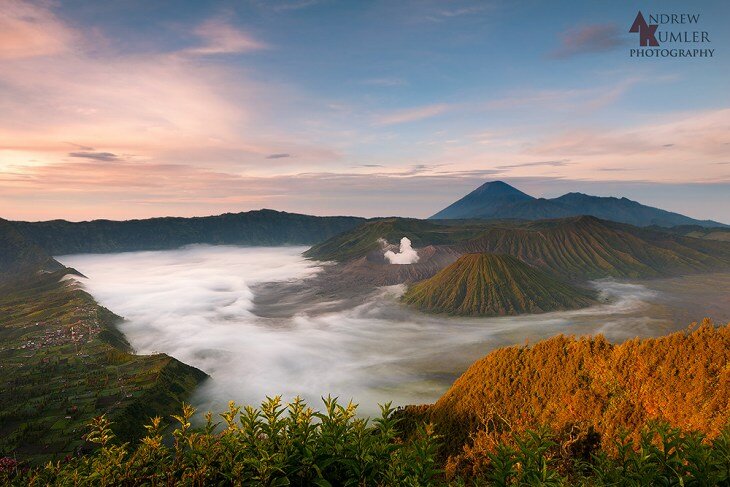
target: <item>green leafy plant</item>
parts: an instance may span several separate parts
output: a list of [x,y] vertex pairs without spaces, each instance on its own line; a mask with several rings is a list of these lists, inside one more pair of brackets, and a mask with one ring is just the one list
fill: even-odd
[[86,440],[96,447],[93,453],[37,468],[25,468],[12,459],[0,459],[0,484],[23,486],[104,486],[207,485],[268,486],[472,486],[644,486],[649,485],[704,486],[727,485],[730,481],[730,427],[712,441],[700,434],[682,431],[665,423],[651,422],[644,429],[637,443],[624,434],[610,452],[600,451],[590,458],[576,458],[568,462],[554,432],[542,427],[520,433],[497,445],[482,469],[469,475],[447,477],[442,467],[444,459],[439,453],[440,441],[432,424],[420,422],[404,436],[390,404],[381,406],[381,415],[373,420],[357,417],[355,404],[341,404],[333,397],[323,398],[323,410],[315,411],[299,398],[286,405],[279,396],[266,399],[259,408],[231,404],[216,423],[211,413],[206,414],[202,424],[196,425],[194,408],[184,404],[179,415],[172,416],[174,427],[167,435],[161,417],[152,418],[146,428],[147,434],[134,445],[118,442],[106,417],[101,415],[91,421]]

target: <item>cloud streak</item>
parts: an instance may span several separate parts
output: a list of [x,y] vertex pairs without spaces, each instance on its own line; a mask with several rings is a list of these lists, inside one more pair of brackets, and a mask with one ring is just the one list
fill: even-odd
[[594,111],[615,102],[637,85],[650,81],[655,83],[663,80],[660,79],[648,79],[644,77],[632,76],[607,85],[597,87],[585,88],[550,89],[527,89],[508,93],[501,97],[485,102],[484,107],[488,110],[508,110],[518,108],[544,108],[563,111],[569,111],[579,115],[589,111]]
[[560,46],[550,54],[555,58],[568,58],[583,54],[608,52],[614,50],[623,45],[625,45],[627,40],[624,33],[616,24],[610,23],[584,25],[570,29],[562,33],[560,37]]
[[[686,113],[667,122],[664,118],[638,126],[609,130],[577,129],[548,138],[531,148],[531,152],[545,154],[557,154],[563,156],[596,156],[594,155],[636,157],[641,155],[648,156],[644,163],[652,162],[657,165],[666,165],[669,157],[680,159],[697,158],[700,154],[713,157],[728,156],[730,150],[726,144],[730,130],[730,109],[720,109]],[[672,150],[666,151],[669,146]]]
[[414,122],[438,116],[447,112],[454,107],[444,103],[412,108],[404,109],[391,112],[377,117],[376,124],[381,125],[393,125]]
[[203,45],[193,48],[187,49],[185,52],[189,54],[200,55],[235,54],[246,53],[266,49],[269,47],[264,43],[257,40],[250,34],[242,30],[235,27],[223,19],[212,19],[203,23],[195,30],[195,34],[203,41]]
[[80,151],[76,152],[72,152],[68,154],[71,157],[88,159],[92,159],[98,161],[104,161],[109,162],[118,161],[120,157],[115,154],[108,152],[99,152]]
[[539,167],[543,166],[556,167],[561,167],[565,166],[569,164],[569,162],[565,160],[560,160],[558,161],[542,161],[528,162],[516,164],[502,165],[496,167],[499,169],[507,169],[527,167]]

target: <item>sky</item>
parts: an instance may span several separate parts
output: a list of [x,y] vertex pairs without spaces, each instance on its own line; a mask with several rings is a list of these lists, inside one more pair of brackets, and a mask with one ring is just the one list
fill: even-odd
[[638,47],[638,35],[627,32],[637,15],[637,5],[624,2],[544,1],[367,1],[301,0],[171,1],[0,0],[0,217],[25,220],[110,218],[123,219],[170,215],[193,216],[267,208],[320,215],[429,216],[486,181],[503,180],[535,196],[552,197],[571,191],[626,197],[683,214],[730,223],[730,62],[729,2],[646,1],[640,4],[643,13],[699,13],[697,25],[661,25],[658,31],[708,31],[709,44],[664,44],[666,48],[714,48],[713,58],[631,58],[628,50]]

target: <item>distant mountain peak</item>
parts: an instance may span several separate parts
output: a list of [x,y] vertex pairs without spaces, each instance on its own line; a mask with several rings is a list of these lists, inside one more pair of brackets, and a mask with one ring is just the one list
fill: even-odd
[[639,226],[653,226],[672,227],[680,225],[697,225],[705,227],[723,227],[728,225],[709,220],[698,220],[676,213],[644,205],[625,197],[603,196],[594,196],[579,192],[570,192],[555,198],[535,198],[501,181],[489,181],[459,200],[432,216],[431,219],[508,219],[535,220],[563,218],[581,215],[590,215],[603,219]]
[[471,193],[482,193],[496,191],[507,193],[520,194],[526,194],[514,187],[500,180],[493,181],[488,181],[484,183],[479,187]]
[[488,181],[482,184],[476,191],[481,191],[489,189],[500,188],[510,190],[517,192],[521,192],[519,190],[505,182],[500,180],[496,180],[494,181]]
[[515,204],[527,201],[533,200],[533,197],[502,181],[488,181],[461,199],[431,217],[433,219],[443,219],[474,218],[473,214],[484,215],[488,215],[494,212],[497,208],[507,205]]

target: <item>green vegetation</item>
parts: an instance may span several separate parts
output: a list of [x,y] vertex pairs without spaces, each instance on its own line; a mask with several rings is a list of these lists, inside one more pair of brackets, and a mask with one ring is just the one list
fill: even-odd
[[584,307],[595,303],[592,293],[563,283],[509,255],[486,254],[466,254],[431,278],[412,285],[403,297],[403,301],[427,312],[475,316],[512,315],[526,313],[535,313]]
[[[352,404],[344,406],[329,398],[324,401],[325,412],[314,411],[299,399],[285,406],[278,397],[266,400],[259,409],[232,404],[215,422],[210,412],[202,429],[192,429],[193,408],[185,405],[181,414],[174,417],[179,427],[171,434],[174,439],[170,447],[164,442],[160,417],[154,418],[147,427],[148,433],[134,448],[115,442],[108,420],[103,417],[95,419],[88,439],[101,447],[94,455],[25,472],[12,466],[0,472],[0,479],[22,485],[259,485],[265,486],[307,485],[430,485],[439,472],[436,466],[436,444],[430,428],[422,427],[408,443],[399,442],[392,408],[382,407],[382,417],[371,421],[355,417],[356,407]],[[223,429],[217,428],[222,418]]]
[[[716,271],[730,268],[730,243],[692,238],[598,219],[593,217],[576,217],[563,219],[532,222],[426,221],[394,218],[368,222],[311,248],[305,255],[318,260],[345,262],[360,258],[379,248],[378,238],[396,241],[404,236],[410,238],[416,248],[432,245],[458,254],[473,253],[493,253],[513,255],[526,263],[544,271],[559,279],[571,281],[609,277],[642,278],[667,276]],[[413,267],[425,264],[420,262]]]
[[[0,482],[11,485],[260,485],[265,486],[304,485],[435,485],[579,485],[590,486],[637,485],[726,485],[730,480],[730,371],[730,328],[704,323],[685,333],[612,345],[601,337],[578,339],[559,336],[528,347],[511,347],[495,351],[473,365],[435,405],[393,410],[388,404],[374,421],[357,417],[355,405],[341,405],[334,399],[324,399],[324,411],[314,411],[298,399],[285,406],[278,397],[267,399],[258,409],[230,404],[228,410],[217,416],[207,413],[204,425],[193,426],[194,409],[184,405],[181,414],[172,417],[175,430],[165,433],[162,418],[113,417],[113,411],[91,420],[91,431],[83,438],[95,451],[34,467],[9,457],[0,459]],[[114,434],[120,420],[139,427],[147,421],[142,439],[131,443]],[[35,439],[43,445],[56,434],[51,428]]]
[[77,223],[60,220],[41,222],[11,222],[19,232],[52,255],[170,249],[190,244],[285,245],[313,244],[352,228],[366,220],[355,217],[321,217],[266,210],[261,210],[234,214],[228,213],[219,216],[184,218],[170,217],[123,221],[97,220]]
[[48,464],[44,467],[28,469],[9,458],[0,459],[0,482],[19,486],[88,485],[115,486],[169,485],[334,486],[455,486],[562,485],[601,486],[695,485],[702,486],[725,485],[730,481],[730,427],[710,441],[700,433],[684,432],[665,423],[649,423],[635,445],[626,439],[615,442],[613,454],[593,449],[590,441],[561,442],[547,427],[529,430],[495,446],[488,464],[466,474],[447,474],[440,468],[442,460],[438,453],[440,439],[430,424],[419,424],[407,437],[403,436],[400,419],[389,406],[383,406],[381,416],[372,421],[356,418],[354,405],[342,406],[332,399],[324,399],[324,412],[313,411],[298,399],[285,407],[278,397],[264,401],[260,409],[232,405],[221,415],[223,426],[208,412],[205,427],[195,429],[190,422],[195,409],[185,405],[181,414],[173,417],[177,424],[169,443],[164,440],[159,416],[150,420],[145,438],[133,446],[116,441],[107,417],[96,417],[86,438],[99,448],[91,455]]
[[206,376],[202,372],[163,354],[141,356],[130,354],[129,345],[115,326],[118,317],[96,303],[92,297],[64,278],[71,270],[64,270],[29,276],[0,287],[0,455],[16,456],[36,462],[62,457],[88,447],[82,437],[84,426],[91,418],[103,413],[116,422],[115,430],[119,437],[129,440],[140,437],[145,431],[140,424],[152,414],[169,414]]

